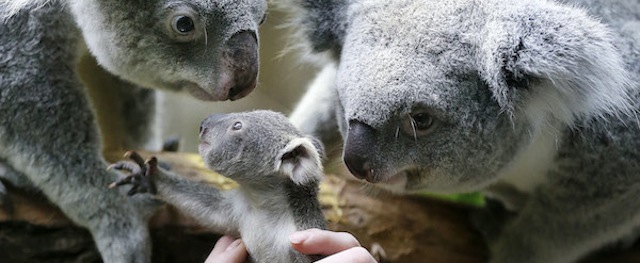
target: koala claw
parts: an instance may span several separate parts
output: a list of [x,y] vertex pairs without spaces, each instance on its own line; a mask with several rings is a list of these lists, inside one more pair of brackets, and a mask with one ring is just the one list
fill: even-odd
[[124,185],[131,184],[132,188],[128,191],[127,195],[131,196],[138,193],[146,193],[155,194],[157,193],[156,188],[151,179],[152,176],[158,172],[158,162],[156,157],[151,157],[145,161],[137,152],[129,151],[123,156],[133,161],[122,161],[114,163],[107,168],[109,170],[116,169],[114,170],[125,171],[130,174],[116,181],[109,185],[109,189]]

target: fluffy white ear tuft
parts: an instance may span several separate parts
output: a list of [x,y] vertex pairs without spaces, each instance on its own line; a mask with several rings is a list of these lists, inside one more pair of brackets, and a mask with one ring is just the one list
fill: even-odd
[[277,171],[287,176],[295,183],[301,185],[315,181],[321,181],[323,174],[323,169],[319,152],[314,145],[312,139],[302,137],[304,138],[296,138],[292,140],[282,149],[278,153],[275,162]]

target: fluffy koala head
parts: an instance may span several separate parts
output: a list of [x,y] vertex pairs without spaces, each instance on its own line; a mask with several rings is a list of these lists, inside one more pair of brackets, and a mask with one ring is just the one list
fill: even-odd
[[[323,154],[322,144],[314,138],[305,136],[292,125],[283,114],[270,111],[254,111],[252,112],[210,115],[201,123],[199,152],[208,167],[213,170],[234,180],[243,185],[267,186],[281,181],[277,179],[290,180],[300,185],[312,182],[318,182],[322,177],[322,169],[321,158]],[[276,175],[276,177],[267,177],[263,175]]]
[[147,1],[138,0],[132,1],[108,0],[110,1],[69,1],[69,6],[81,29],[88,47],[99,63],[113,73],[125,79],[142,86],[175,90],[186,90],[197,98],[205,100],[234,100],[244,97],[255,88],[258,69],[258,49],[257,28],[265,18],[266,0],[212,0],[178,1],[161,0]]
[[303,31],[315,52],[329,51],[338,63],[335,85],[339,96],[338,119],[342,122],[341,131],[345,139],[344,160],[353,174],[370,182],[383,183],[389,188],[401,191],[426,190],[440,192],[473,191],[494,182],[503,170],[513,163],[518,151],[530,144],[533,135],[547,129],[571,126],[576,120],[628,112],[631,108],[628,82],[621,56],[614,47],[608,29],[581,10],[543,1],[492,0],[488,1],[451,0],[435,1],[379,1],[375,0],[337,1],[298,0],[288,2],[298,7]]

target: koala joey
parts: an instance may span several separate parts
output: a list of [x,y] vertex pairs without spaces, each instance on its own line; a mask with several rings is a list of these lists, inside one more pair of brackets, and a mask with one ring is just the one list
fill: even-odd
[[640,2],[623,0],[605,1],[585,0],[551,1],[484,0],[398,1],[357,0],[353,1],[283,0],[281,5],[292,10],[293,22],[311,52],[324,56],[327,65],[290,119],[306,133],[315,134],[326,131],[326,127],[337,127],[344,140],[343,159],[353,176],[398,193],[425,191],[448,193],[483,191],[489,197],[498,200],[515,215],[503,225],[490,242],[493,263],[525,262],[534,263],[573,262],[594,251],[626,237],[640,224],[640,131],[637,112],[640,107]]
[[224,191],[181,177],[159,168],[154,156],[144,163],[142,158],[134,152],[126,154],[134,162],[124,161],[115,163],[112,168],[130,171],[131,175],[114,182],[112,186],[133,184],[130,194],[149,192],[193,217],[205,227],[242,237],[253,262],[311,262],[311,258],[292,249],[287,237],[295,231],[313,228],[325,228],[325,223],[317,197],[319,182],[322,178],[322,145],[315,139],[304,135],[293,126],[284,115],[270,111],[255,111],[253,112],[211,115],[203,121],[201,126],[199,151],[207,167],[238,182],[239,187],[233,190]]
[[[106,132],[124,134],[121,147],[138,148],[151,137],[150,126],[153,122],[155,93],[145,88],[155,88],[173,91],[185,91],[200,99],[213,101],[234,100],[244,97],[254,89],[258,70],[258,49],[257,28],[265,16],[267,0],[154,0],[150,1],[96,0],[0,0],[0,120],[0,183],[39,190],[77,224],[89,229],[105,262],[150,262],[150,246],[146,221],[155,208],[151,198],[138,197],[136,202],[123,203],[119,194],[105,189],[105,185],[119,177],[116,172],[106,170],[107,165],[101,153],[102,148],[101,137],[107,137]],[[110,81],[106,91],[91,102],[88,96],[94,87],[83,83],[78,73],[85,68],[76,67],[79,59],[89,55],[94,57]],[[100,133],[95,115],[102,115],[104,109],[114,116]],[[116,97],[120,104],[99,109],[95,107],[108,97]],[[2,185],[0,195],[7,194]]]

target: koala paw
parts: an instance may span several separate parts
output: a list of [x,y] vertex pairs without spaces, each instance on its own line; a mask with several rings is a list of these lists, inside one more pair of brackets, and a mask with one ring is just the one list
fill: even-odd
[[151,157],[145,161],[143,159],[137,152],[129,151],[123,157],[132,160],[130,161],[121,161],[113,164],[108,167],[108,171],[114,169],[120,171],[125,171],[130,174],[116,181],[109,185],[109,189],[128,184],[133,185],[126,195],[131,196],[138,193],[146,193],[155,194],[157,193],[156,188],[151,179],[158,171],[158,162],[156,157]]

